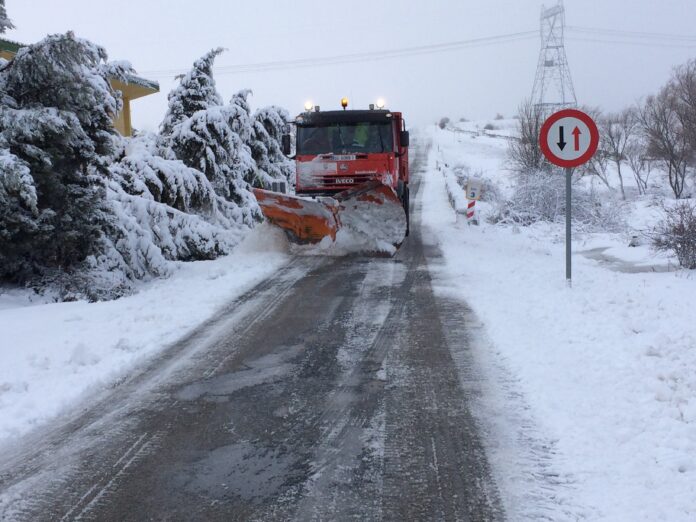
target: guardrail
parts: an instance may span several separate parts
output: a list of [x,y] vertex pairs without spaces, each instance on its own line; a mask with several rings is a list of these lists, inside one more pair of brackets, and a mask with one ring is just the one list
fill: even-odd
[[447,164],[439,160],[436,163],[437,170],[441,172],[445,180],[445,184],[450,204],[456,213],[459,214],[466,215],[468,202],[463,189],[459,184],[455,175]]
[[516,136],[513,136],[501,134],[496,133],[486,129],[474,130],[470,130],[460,129],[452,127],[448,127],[445,129],[454,133],[465,134],[477,137],[486,136],[484,137],[500,138],[502,139],[519,141],[521,139]]

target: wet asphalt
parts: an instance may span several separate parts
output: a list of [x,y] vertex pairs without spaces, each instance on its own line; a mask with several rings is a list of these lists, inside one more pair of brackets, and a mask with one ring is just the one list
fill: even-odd
[[120,381],[57,421],[0,452],[0,520],[192,521],[197,520],[437,520],[490,521],[504,518],[479,431],[470,409],[471,389],[453,361],[449,343],[468,343],[462,310],[466,305],[444,300],[433,293],[431,267],[439,263],[440,253],[420,225],[419,177],[424,175],[423,150],[413,163],[411,235],[393,258],[358,256],[327,258],[297,256],[273,277],[229,305],[216,316],[153,360],[139,373]]

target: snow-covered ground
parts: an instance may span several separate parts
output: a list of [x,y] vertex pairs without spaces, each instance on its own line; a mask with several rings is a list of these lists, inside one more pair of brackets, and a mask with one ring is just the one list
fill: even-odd
[[[488,383],[478,413],[489,434],[491,458],[510,520],[533,520],[696,521],[696,321],[694,317],[696,273],[677,269],[674,258],[654,255],[646,245],[629,249],[630,229],[622,233],[577,234],[573,246],[573,287],[566,287],[563,224],[516,227],[487,224],[484,218],[490,207],[483,203],[480,227],[468,226],[449,204],[444,176],[435,164],[464,165],[497,183],[503,192],[511,190],[511,175],[505,168],[506,139],[433,129],[428,132],[432,145],[423,197],[424,222],[440,245],[447,263],[438,270],[438,292],[464,299],[481,325],[476,339],[477,359]],[[650,225],[657,210],[646,199],[627,205],[628,223],[639,230]]]
[[[504,196],[512,190],[512,179],[504,164],[505,149],[515,121],[495,120],[495,137],[476,131],[484,125],[470,122],[459,125],[461,132],[431,128],[427,136],[432,142],[422,198],[424,222],[444,253],[445,265],[437,268],[436,291],[463,299],[472,310],[474,353],[484,377],[477,412],[487,433],[491,459],[510,520],[696,520],[696,322],[693,317],[696,274],[676,269],[674,258],[654,255],[647,246],[627,247],[633,232],[649,227],[659,212],[649,197],[628,204],[625,212],[631,228],[621,233],[576,234],[573,246],[574,277],[572,289],[565,284],[563,230],[562,224],[541,224],[530,227],[491,225],[484,220],[492,205],[479,202],[481,226],[470,226],[450,208],[445,179],[437,164],[447,169],[461,168],[495,183]],[[104,303],[45,303],[19,291],[0,293],[0,443],[19,436],[131,372],[213,314],[221,306],[269,276],[288,260],[283,237],[265,227],[258,227],[231,255],[213,262],[180,263],[173,277],[148,284],[135,296]]]
[[286,243],[282,235],[270,227],[260,226],[251,232],[232,254],[214,261],[178,263],[174,276],[147,284],[135,295],[113,301],[93,303],[81,302],[46,303],[33,297],[26,291],[0,292],[0,439],[0,443],[21,435],[83,399],[91,392],[103,388],[140,367],[149,359],[207,319],[221,307],[272,274],[290,258],[284,251]]

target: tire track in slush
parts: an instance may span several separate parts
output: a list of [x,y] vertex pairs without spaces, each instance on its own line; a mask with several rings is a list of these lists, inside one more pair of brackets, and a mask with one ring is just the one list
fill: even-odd
[[[420,196],[418,177],[423,174],[423,148],[414,148],[412,233],[394,258],[294,258],[296,274],[272,279],[222,311],[208,326],[184,341],[148,373],[123,384],[86,413],[70,419],[69,426],[57,429],[34,450],[24,447],[14,466],[0,471],[0,487],[13,485],[15,492],[40,496],[40,502],[14,502],[21,520],[339,520],[497,520],[503,517],[476,424],[469,411],[469,391],[462,388],[443,329],[442,306],[433,293],[428,263],[441,255],[435,246],[424,243],[419,224]],[[0,503],[0,515],[12,512]]]
[[154,434],[144,433],[129,447],[111,468],[108,474],[103,477],[87,490],[87,491],[60,520],[64,522],[72,520],[79,521],[102,501],[109,492],[114,490],[117,485],[119,480],[123,478],[127,470],[139,460],[143,459],[149,452],[154,451],[157,443],[162,436],[162,431]]
[[[114,466],[121,460],[133,443],[133,439],[139,440],[145,435],[138,431],[139,418],[156,409],[176,408],[177,401],[169,399],[157,391],[162,383],[190,372],[195,373],[195,365],[203,365],[202,371],[207,372],[212,361],[221,360],[215,355],[230,332],[229,317],[236,315],[241,326],[233,323],[231,330],[242,334],[267,316],[287,295],[295,281],[321,260],[294,260],[274,278],[265,281],[237,299],[158,357],[142,372],[116,385],[96,400],[96,405],[70,413],[42,432],[28,436],[22,444],[12,449],[0,463],[0,520],[59,520],[68,513],[75,513],[101,484],[105,484],[114,473],[123,474],[148,453],[143,451],[124,469]],[[149,451],[154,451],[153,443],[163,435],[156,428],[157,437],[150,438]],[[92,504],[82,514],[83,518],[96,504]],[[245,316],[249,317],[248,321],[239,320]],[[94,477],[102,477],[95,484]],[[258,299],[266,293],[268,297]]]

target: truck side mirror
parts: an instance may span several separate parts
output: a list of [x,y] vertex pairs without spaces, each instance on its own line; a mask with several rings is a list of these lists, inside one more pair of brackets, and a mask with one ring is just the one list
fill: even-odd
[[409,145],[409,131],[401,131],[400,134],[400,143],[402,147],[408,147]]
[[289,156],[291,153],[291,136],[288,134],[283,134],[282,137],[282,150],[284,155]]

